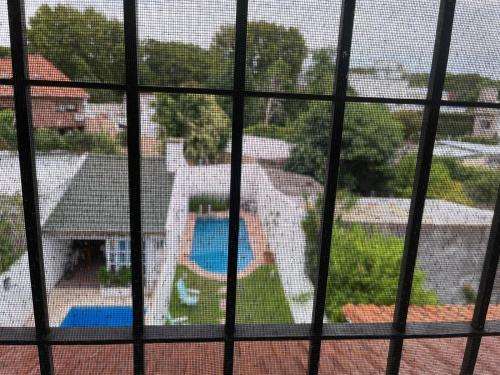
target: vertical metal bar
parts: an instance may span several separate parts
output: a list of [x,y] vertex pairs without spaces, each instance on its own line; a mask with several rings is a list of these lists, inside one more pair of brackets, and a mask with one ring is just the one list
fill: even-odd
[[248,13],[248,0],[237,0],[235,32],[234,67],[232,129],[230,193],[229,232],[228,255],[227,282],[226,317],[225,326],[224,367],[224,374],[228,375],[233,373],[234,345],[234,338],[236,310],[237,270],[239,230],[240,200],[242,157],[242,145],[244,121],[244,98],[246,63],[246,48]]
[[[425,203],[434,147],[435,139],[440,111],[440,102],[444,86],[454,18],[456,0],[441,0],[429,84],[427,98],[430,104],[425,106],[422,129],[419,145],[414,183],[408,223],[406,233],[404,251],[400,271],[400,275],[393,320],[393,326],[396,331],[405,331],[413,279],[414,270],[416,264],[421,225]],[[391,339],[387,362],[387,374],[397,374],[399,370],[403,345],[403,339]]]
[[8,8],[12,61],[17,137],[20,165],[23,205],[31,285],[40,368],[42,374],[53,374],[53,364],[51,348],[45,341],[50,332],[42,245],[36,167],[32,129],[31,97],[27,83],[28,73],[25,32],[24,0],[8,0]]
[[311,332],[311,338],[309,356],[309,374],[314,375],[318,373],[321,348],[321,333],[322,335],[330,257],[333,225],[340,164],[341,147],[348,82],[348,77],[355,10],[355,0],[344,0],[342,6],[341,19],[338,40],[337,56],[336,60],[335,87],[334,96],[336,100],[333,105],[333,119],[329,145],[326,183],[324,193],[324,202],[322,219],[318,267],[316,280]]
[[128,168],[129,190],[131,257],[133,319],[134,357],[134,374],[144,374],[144,344],[143,340],[144,322],[144,303],[142,229],[141,216],[141,172],[140,127],[140,109],[138,83],[137,30],[136,0],[124,0],[124,22],[125,44],[126,72],[127,139],[128,149]]
[[[490,235],[482,271],[480,283],[473,316],[471,323],[472,327],[477,330],[483,330],[485,324],[489,305],[497,271],[500,254],[500,190],[499,188],[492,224],[490,231]],[[461,375],[473,374],[481,342],[481,336],[468,338],[461,369]]]

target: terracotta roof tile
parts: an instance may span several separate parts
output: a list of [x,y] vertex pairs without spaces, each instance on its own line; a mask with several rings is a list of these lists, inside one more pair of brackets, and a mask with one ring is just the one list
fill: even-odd
[[[283,342],[238,342],[235,346],[235,374],[240,375],[268,374],[277,375],[306,374],[309,345],[308,341],[285,341]],[[188,375],[209,374],[222,374],[223,356],[224,348],[222,343],[182,343],[178,344],[146,344],[146,365],[148,374],[184,374]],[[321,351],[320,374],[371,374],[384,374],[389,340],[340,340],[323,342]],[[54,363],[58,374],[132,374],[132,349],[130,345],[107,345],[105,346],[54,346]],[[448,338],[446,339],[418,339],[406,340],[404,345],[401,366],[401,374],[427,374],[434,375],[458,373],[461,364],[466,338]],[[35,347],[25,347],[0,346],[0,374],[17,375],[38,374],[37,353]],[[347,305],[343,311],[355,322],[386,322],[391,321],[393,306],[356,305]],[[500,337],[490,337],[483,340],[476,367],[476,374],[497,374],[500,355]],[[417,308],[411,307],[410,316],[421,321],[429,321],[433,315],[445,317],[449,320],[461,319],[468,314],[472,306],[422,306]],[[497,319],[500,315],[499,305],[492,305],[490,318]]]
[[[446,322],[470,320],[472,317],[474,305],[447,305],[419,306],[411,305],[408,314],[408,321],[415,322]],[[353,323],[378,323],[391,322],[394,310],[394,306],[362,305],[357,305],[347,304],[343,310],[344,314],[349,321]],[[488,320],[500,320],[500,305],[490,305],[488,315]]]
[[[35,79],[61,81],[70,81],[70,79],[50,62],[42,56],[30,54],[28,57],[29,75],[31,79]],[[87,98],[88,94],[85,90],[78,88],[56,87],[44,87],[36,86],[31,88],[32,97],[62,97],[83,98]],[[12,78],[12,66],[10,57],[0,58],[0,78]],[[9,97],[13,96],[13,91],[12,86],[4,85],[0,85],[0,96]]]

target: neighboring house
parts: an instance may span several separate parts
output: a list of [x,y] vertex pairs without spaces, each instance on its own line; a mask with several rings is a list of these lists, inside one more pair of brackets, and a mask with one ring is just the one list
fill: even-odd
[[[33,124],[35,128],[43,128],[56,129],[62,132],[76,129],[80,130],[84,129],[86,124],[85,117],[85,108],[89,95],[82,88],[31,86]],[[38,55],[29,55],[28,59],[30,79],[41,80],[62,81],[66,82],[71,80],[45,58]],[[0,109],[14,109],[14,95],[12,86],[4,85],[0,85]],[[0,58],[0,78],[10,78],[12,74],[11,58]]]
[[[41,226],[43,226],[52,211],[70,184],[74,176],[86,159],[86,155],[80,155],[56,153],[47,153],[45,154],[37,154],[36,159],[39,205]],[[13,263],[9,269],[0,275],[0,326],[13,326],[22,325],[32,313],[31,291],[27,251]],[[17,152],[0,151],[0,196],[10,196],[21,195],[21,176],[19,166],[19,157]],[[47,288],[51,289],[60,278],[59,268],[64,264],[64,259],[60,253],[60,249],[49,245],[44,241],[43,246]]]
[[[307,374],[310,344],[309,340],[278,340],[274,341],[241,341],[235,343],[234,360],[234,373],[241,375],[268,374],[278,375]],[[148,345],[146,352],[145,363],[149,374],[181,374],[190,375],[223,373],[223,343],[219,342],[193,343],[185,343]],[[354,340],[326,340],[322,341],[319,374],[336,374],[340,375],[357,374],[382,374],[386,373],[387,356],[390,340],[352,339]],[[54,361],[57,365],[58,373],[62,375],[79,373],[92,374],[124,374],[133,372],[132,345],[109,345],[105,346],[87,345],[75,345],[73,346],[54,346]],[[467,337],[456,338],[405,340],[401,361],[400,374],[421,374],[438,375],[459,373]],[[6,346],[0,353],[0,363],[13,374],[29,374],[38,372],[37,349],[29,346]],[[471,317],[473,306],[425,306],[416,308],[412,305],[409,310],[408,322],[435,322],[437,316],[446,321],[462,321]],[[354,323],[372,323],[377,322],[392,323],[394,306],[348,305],[344,307],[344,315]],[[498,374],[498,358],[500,358],[500,337],[483,337],[475,370],[475,374],[492,375]],[[500,305],[490,305],[488,318],[492,320],[500,320]]]
[[[119,103],[89,103],[86,108],[86,115],[88,124],[87,131],[92,132],[104,131],[114,136],[118,131],[126,131],[127,125],[127,120],[126,97],[124,96],[123,101]],[[153,119],[155,112],[154,104],[155,98],[155,94],[140,94],[140,111],[141,143],[141,155],[147,157],[158,157],[162,155],[161,143],[158,138],[157,131],[158,124]]]
[[[488,108],[476,108],[475,113],[475,117],[473,131],[473,136],[486,137],[497,139],[500,135],[500,110]],[[479,102],[492,103],[499,103],[498,98],[498,89],[494,88],[486,88],[481,90],[479,98]]]
[[[380,62],[374,67],[375,73],[349,73],[349,85],[356,91],[357,95],[364,97],[396,98],[407,99],[425,99],[427,95],[427,87],[412,87],[404,77],[404,71],[401,65],[396,63],[384,62]],[[410,104],[392,104],[385,104],[391,112],[406,111],[421,111],[423,107]],[[465,112],[465,108],[455,107],[441,107],[441,112],[446,113],[460,113]],[[443,100],[448,100],[450,95],[444,91],[442,96]]]
[[[66,247],[66,251],[70,251],[77,241],[85,241],[91,244],[86,262],[90,265],[100,261],[109,270],[114,271],[124,267],[130,267],[130,217],[128,201],[129,190],[127,160],[126,156],[108,156],[88,155],[87,159],[73,179],[70,185],[41,229],[44,241],[58,248]],[[142,223],[145,279],[146,285],[151,285],[160,262],[157,256],[161,255],[165,242],[167,215],[174,175],[166,171],[163,159],[152,159],[142,158]],[[65,257],[64,253],[58,256]]]
[[[477,290],[485,256],[493,215],[493,211],[470,207],[442,200],[426,199],[418,251],[418,259],[420,267],[427,273],[426,280],[427,286],[436,291],[441,303],[460,304],[467,302],[465,289],[471,290]],[[411,200],[404,198],[360,198],[351,210],[342,214],[342,221],[347,224],[358,224],[368,228],[376,227],[384,233],[399,236],[402,240],[405,235]],[[500,280],[496,284],[493,290],[492,303],[500,303]],[[500,279],[499,273],[496,279]]]

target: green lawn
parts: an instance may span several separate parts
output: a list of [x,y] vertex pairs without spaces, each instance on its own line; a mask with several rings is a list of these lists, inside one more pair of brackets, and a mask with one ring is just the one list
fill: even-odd
[[[252,274],[238,281],[237,292],[237,308],[236,319],[238,323],[258,323],[262,324],[281,323],[293,323],[293,319],[283,290],[277,269],[274,265],[264,265],[255,270]],[[225,293],[221,293],[220,289],[225,286],[225,282],[221,282],[207,279],[196,274],[183,265],[179,265],[176,270],[170,303],[170,312],[173,317],[179,317],[188,316],[188,324],[220,324],[225,315],[219,306],[220,300],[225,297]],[[197,306],[186,306],[181,303],[175,286],[177,281],[184,274],[187,287],[200,290],[200,298]]]

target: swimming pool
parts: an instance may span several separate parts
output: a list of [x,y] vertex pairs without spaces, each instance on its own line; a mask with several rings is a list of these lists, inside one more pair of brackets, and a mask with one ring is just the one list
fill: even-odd
[[132,326],[132,307],[128,306],[75,306],[70,308],[70,309],[60,326],[65,328],[74,327],[115,327]]
[[[194,262],[203,269],[207,271],[219,274],[226,274],[227,270],[228,255],[229,219],[225,218],[197,218],[196,220],[190,255],[190,260]],[[254,258],[247,231],[246,225],[244,220],[240,218],[239,227],[238,266],[238,272],[245,269],[251,262]]]

